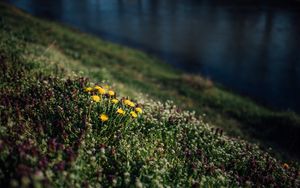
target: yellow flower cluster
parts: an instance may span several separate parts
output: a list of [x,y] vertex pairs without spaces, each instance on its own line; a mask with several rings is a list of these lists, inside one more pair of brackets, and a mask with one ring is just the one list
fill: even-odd
[[[86,87],[84,90],[85,92],[90,93],[90,92],[97,93],[101,95],[105,95],[106,94],[106,90],[102,87],[97,85],[92,88],[93,87]],[[110,93],[109,96],[112,92],[114,96],[114,92],[111,90],[108,92]]]
[[[88,87],[84,88],[84,92],[91,94],[91,100],[94,104],[95,106],[97,102],[99,105],[103,105],[104,113],[101,113],[98,117],[101,122],[106,122],[110,119],[114,120],[114,115],[110,113],[112,108],[113,110],[116,118],[116,114],[120,119],[122,117],[120,116],[126,117],[130,117],[134,119],[139,117],[139,115],[143,112],[142,108],[137,105],[132,101],[128,99],[122,99],[121,102],[116,98],[116,94],[107,84],[103,87],[98,85],[93,86],[95,87]],[[128,114],[127,116],[125,115]]]
[[135,103],[127,99],[125,101],[124,99],[124,104],[130,107],[134,107],[135,105]]

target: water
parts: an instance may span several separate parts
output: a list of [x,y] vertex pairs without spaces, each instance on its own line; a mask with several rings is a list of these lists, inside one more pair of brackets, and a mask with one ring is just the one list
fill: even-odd
[[188,72],[199,73],[208,77],[227,88],[243,95],[248,96],[265,105],[278,109],[284,110],[291,109],[300,113],[300,23],[300,4],[292,1],[264,0],[232,0],[228,2],[220,0],[147,0],[53,0],[10,0],[9,2],[34,15],[58,21],[117,43],[123,44],[146,51],[159,57],[178,68]]

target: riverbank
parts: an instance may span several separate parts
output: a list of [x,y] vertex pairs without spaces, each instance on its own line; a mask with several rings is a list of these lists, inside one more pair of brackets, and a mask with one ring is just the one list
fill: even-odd
[[[251,101],[226,91],[216,86],[210,81],[197,76],[184,74],[173,69],[159,60],[139,51],[110,43],[54,23],[35,18],[17,9],[0,3],[0,115],[1,119],[0,136],[0,186],[5,187],[67,187],[134,186],[138,187],[169,186],[192,187],[196,186],[213,187],[262,186],[295,187],[299,186],[299,164],[274,157],[271,151],[262,150],[257,145],[243,140],[254,137],[264,145],[278,146],[277,151],[289,152],[289,159],[298,154],[299,117],[295,113],[287,112],[274,112],[259,106]],[[226,135],[240,136],[244,139],[233,138]],[[165,102],[172,99],[175,103]],[[184,110],[196,110],[194,113]]]
[[[65,27],[59,26],[55,23],[42,21],[31,17],[16,9],[11,10],[2,5],[1,10],[2,26],[4,33],[7,29],[9,32],[1,36],[2,45],[5,45],[4,41],[8,38],[20,41],[19,36],[25,43],[26,49],[21,49],[22,53],[28,53],[34,59],[45,58],[42,48],[47,48],[47,52],[53,54],[54,58],[51,63],[47,58],[45,64],[48,64],[59,61],[58,67],[65,70],[79,72],[83,75],[88,75],[93,81],[108,80],[113,83],[115,83],[117,88],[124,94],[133,97],[139,92],[148,94],[150,98],[162,100],[160,101],[173,100],[180,107],[187,110],[195,110],[197,114],[205,114],[205,120],[210,123],[225,130],[228,135],[237,136],[253,141],[260,141],[266,148],[271,146],[281,154],[297,158],[300,154],[297,146],[300,142],[300,138],[297,136],[300,132],[300,119],[298,115],[292,112],[276,112],[263,107],[256,104],[252,101],[234,94],[216,86],[210,81],[194,75],[188,75],[174,69],[155,58],[136,50],[131,49],[104,41]],[[8,47],[2,46],[3,50]]]

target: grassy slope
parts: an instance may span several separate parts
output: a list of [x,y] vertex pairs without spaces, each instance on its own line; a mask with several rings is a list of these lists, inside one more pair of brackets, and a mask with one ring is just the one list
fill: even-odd
[[[146,93],[153,98],[157,98],[164,101],[168,99],[173,100],[184,109],[194,110],[200,114],[206,113],[206,120],[221,128],[225,129],[227,133],[237,136],[241,136],[249,139],[253,137],[282,151],[287,151],[299,157],[299,151],[296,146],[300,143],[298,136],[300,132],[300,119],[296,114],[288,112],[274,112],[255,104],[251,101],[228,92],[217,87],[210,87],[206,82],[202,80],[184,77],[181,72],[172,69],[167,65],[163,64],[157,59],[148,56],[144,53],[123,47],[103,41],[87,35],[70,30],[53,23],[41,21],[24,14],[17,10],[5,9],[2,4],[1,9],[1,27],[4,33],[2,41],[9,37],[14,37],[14,40],[24,40],[26,48],[24,52],[30,54],[30,58],[35,61],[43,61],[49,63],[49,56],[56,61],[60,62],[58,69],[62,68],[65,70],[83,71],[83,75],[88,75],[93,81],[108,80],[116,84],[119,90],[126,95],[134,96],[136,91]],[[1,48],[7,48],[5,45]]]
[[155,186],[165,185],[194,186],[199,184],[219,186],[240,185],[273,185],[290,187],[299,185],[298,168],[281,168],[282,163],[249,143],[221,136],[219,131],[211,131],[210,127],[187,112],[182,113],[176,108],[155,102],[144,104],[145,112],[142,118],[127,127],[118,127],[119,123],[112,121],[106,129],[98,128],[99,121],[95,114],[89,117],[89,97],[81,91],[87,80],[77,77],[73,71],[84,76],[88,75],[93,82],[108,80],[124,95],[137,97],[139,92],[150,94],[148,98],[164,100],[172,99],[182,108],[195,110],[199,113],[206,113],[207,120],[230,131],[224,124],[231,124],[235,128],[240,128],[241,134],[249,132],[257,137],[266,136],[266,140],[276,143],[281,142],[283,147],[290,146],[291,151],[296,148],[290,143],[281,141],[290,138],[297,138],[290,133],[298,134],[299,117],[291,113],[275,113],[256,105],[252,102],[212,86],[206,81],[190,76],[185,76],[141,52],[105,42],[95,38],[60,26],[56,24],[39,20],[25,14],[16,9],[0,4],[0,92],[1,96],[0,111],[1,122],[0,133],[0,185],[6,186],[30,185],[82,187],[89,183],[93,186],[110,185],[124,186],[129,184]]
[[12,28],[8,28],[16,38],[22,33],[22,39],[32,45],[32,49],[27,50],[38,54],[44,54],[45,48],[48,48],[47,53],[56,56],[57,60],[64,59],[61,66],[71,70],[84,71],[84,74],[95,80],[109,80],[123,88],[118,88],[126,95],[133,96],[136,91],[147,93],[152,97],[162,100],[172,99],[184,109],[194,110],[201,114],[205,113],[207,121],[226,130],[230,135],[239,136],[249,139],[255,138],[261,141],[267,146],[271,146],[283,152],[288,152],[295,157],[299,157],[300,153],[296,146],[300,144],[300,138],[297,136],[300,132],[300,118],[296,114],[288,112],[274,112],[255,104],[249,100],[240,97],[216,87],[206,87],[206,83],[193,79],[185,79],[180,72],[173,70],[166,65],[163,65],[156,59],[140,52],[102,41],[78,32],[71,31],[63,27],[58,26],[54,23],[45,22],[34,19],[16,10],[13,13],[1,7],[2,23],[7,24],[2,28],[14,26]]
[[[156,98],[163,101],[170,99],[174,101],[184,109],[193,110],[200,114],[206,114],[206,121],[224,129],[229,135],[240,136],[249,140],[261,141],[264,146],[271,146],[281,153],[290,153],[286,156],[297,158],[300,156],[300,151],[297,147],[300,143],[300,138],[296,135],[300,135],[300,120],[299,116],[291,112],[275,112],[257,105],[251,101],[226,91],[215,86],[211,87],[209,82],[198,77],[190,76],[184,76],[181,72],[174,70],[167,65],[162,63],[157,59],[135,50],[109,43],[67,28],[58,25],[54,23],[42,21],[31,17],[15,9],[7,9],[1,4],[1,18],[2,42],[7,38],[12,37],[16,40],[21,40],[26,42],[24,52],[30,54],[33,61],[43,61],[50,64],[48,56],[52,56],[53,59],[60,62],[59,66],[65,70],[82,71],[84,75],[88,75],[93,81],[108,80],[116,84],[119,90],[126,95],[130,96],[134,96],[136,92],[148,93],[152,98]],[[6,45],[1,48],[7,48]]]

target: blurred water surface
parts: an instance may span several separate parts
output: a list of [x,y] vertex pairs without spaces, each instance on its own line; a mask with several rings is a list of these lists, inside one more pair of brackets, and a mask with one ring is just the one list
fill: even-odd
[[292,1],[264,0],[234,0],[225,2],[220,0],[82,0],[9,0],[10,3],[36,16],[58,21],[92,34],[99,36],[107,40],[137,48],[157,56],[176,67],[185,71],[204,75],[221,84],[227,88],[236,92],[250,97],[261,103],[277,109],[300,111],[300,23],[300,4]]

